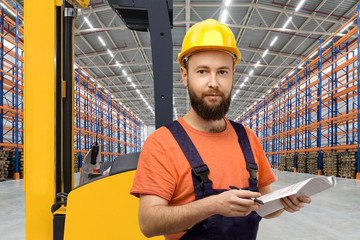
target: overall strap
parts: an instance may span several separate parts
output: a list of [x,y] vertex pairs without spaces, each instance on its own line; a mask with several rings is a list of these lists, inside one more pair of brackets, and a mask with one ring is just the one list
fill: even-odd
[[202,198],[204,193],[204,189],[212,189],[212,181],[208,178],[209,170],[208,166],[204,163],[196,148],[188,135],[182,126],[178,121],[174,121],[166,126],[172,134],[186,157],[192,168],[192,173],[195,193],[196,199]]
[[230,122],[235,130],[238,136],[239,144],[241,148],[245,158],[246,163],[246,167],[250,175],[249,182],[250,186],[250,190],[257,190],[258,179],[257,178],[258,167],[255,161],[251,147],[246,131],[243,125],[230,120]]

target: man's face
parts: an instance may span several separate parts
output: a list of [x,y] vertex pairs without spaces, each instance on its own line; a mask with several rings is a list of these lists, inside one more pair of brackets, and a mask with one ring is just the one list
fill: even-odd
[[187,86],[191,102],[192,107],[198,115],[207,120],[219,120],[223,118],[228,111],[231,101],[231,95],[234,79],[234,75],[233,60],[232,56],[225,52],[209,50],[211,51],[203,51],[190,56],[188,64],[188,72],[183,68],[181,69],[184,85]]

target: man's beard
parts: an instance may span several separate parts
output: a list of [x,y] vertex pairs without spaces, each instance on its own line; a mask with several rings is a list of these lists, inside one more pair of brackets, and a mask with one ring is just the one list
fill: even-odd
[[[206,93],[202,93],[201,97],[197,97],[195,93],[194,93],[189,84],[188,89],[188,90],[191,102],[191,105],[194,110],[198,115],[204,119],[209,120],[219,120],[223,118],[226,114],[228,111],[230,106],[231,100],[230,93],[228,97],[225,97],[224,94],[218,91],[213,90]],[[211,94],[211,93],[215,93],[217,95],[221,97],[221,101],[218,104],[210,106],[210,105],[206,103],[205,99],[206,95]]]

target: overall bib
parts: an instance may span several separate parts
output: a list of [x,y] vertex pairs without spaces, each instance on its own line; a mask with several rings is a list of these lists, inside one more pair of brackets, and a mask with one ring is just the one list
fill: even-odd
[[[195,225],[184,234],[180,240],[251,240],[256,239],[259,224],[261,217],[254,211],[246,217],[225,217],[221,215],[215,215]],[[176,140],[190,164],[192,168],[192,176],[196,200],[213,195],[219,194],[229,189],[213,189],[212,182],[208,177],[209,169],[203,161],[194,145],[184,129],[179,122],[175,121],[174,122],[166,126],[170,131]],[[242,188],[245,190],[258,191],[257,184],[258,183],[257,176],[258,167],[257,167],[245,129],[241,124],[230,121],[238,136],[238,140],[246,161],[246,167],[250,174],[249,182],[250,184],[248,188]]]

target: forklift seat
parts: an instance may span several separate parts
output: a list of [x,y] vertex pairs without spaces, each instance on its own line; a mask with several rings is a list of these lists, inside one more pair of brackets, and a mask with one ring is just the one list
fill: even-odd
[[140,155],[140,152],[134,152],[136,153],[131,153],[123,155],[121,155],[116,158],[115,159],[111,166],[110,173],[109,175],[112,175],[124,172],[135,170],[137,169],[138,160]]

